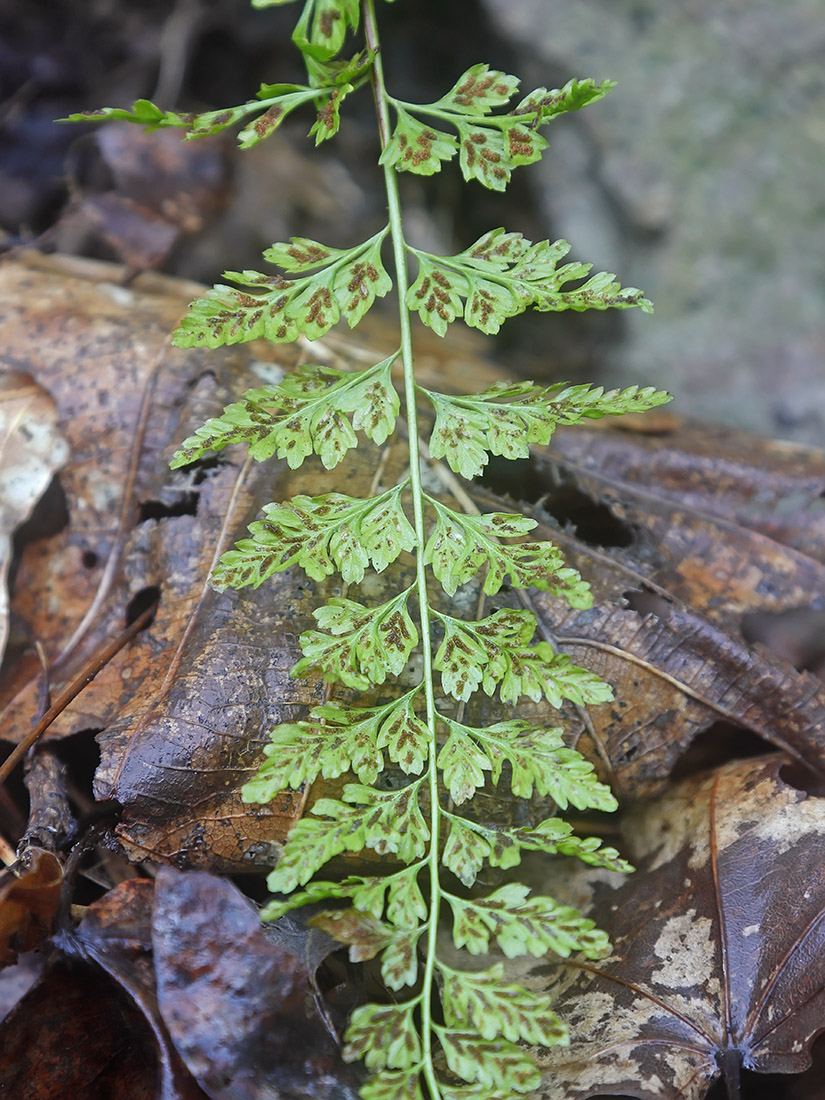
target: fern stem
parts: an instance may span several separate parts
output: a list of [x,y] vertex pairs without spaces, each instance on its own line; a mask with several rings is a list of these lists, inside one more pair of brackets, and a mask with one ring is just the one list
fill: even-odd
[[[435,704],[430,615],[424,554],[426,536],[424,522],[424,503],[418,442],[416,391],[410,315],[406,305],[408,285],[407,248],[403,233],[403,221],[396,173],[393,166],[383,165],[398,298],[405,399],[405,414],[408,426],[410,481],[416,540],[416,567],[427,725],[430,733],[428,776],[430,799],[430,845],[428,857],[430,892],[426,953],[421,994],[421,1023],[424,1076],[430,1092],[430,1100],[439,1100],[441,1095],[433,1064],[432,1039],[432,1000],[441,891],[439,868],[439,843],[441,811],[438,786],[436,729],[437,715]],[[382,150],[390,139],[388,102],[373,0],[361,0],[367,46],[375,52],[373,68],[373,85]]]

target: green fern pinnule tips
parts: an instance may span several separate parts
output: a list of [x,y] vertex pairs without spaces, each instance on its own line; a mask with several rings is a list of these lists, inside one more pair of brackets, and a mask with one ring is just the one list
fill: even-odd
[[502,703],[515,703],[523,694],[537,703],[544,697],[552,707],[560,708],[565,700],[581,706],[606,702],[614,698],[611,687],[594,674],[573,664],[568,656],[555,652],[548,642],[530,643],[536,628],[536,620],[533,612],[517,610],[501,610],[475,623],[436,613],[444,629],[444,637],[434,658],[433,667],[440,672],[443,691],[464,703],[480,688],[489,696],[498,690]]
[[326,469],[334,468],[357,443],[357,431],[363,431],[375,444],[382,445],[394,430],[400,402],[390,376],[397,353],[380,362],[361,371],[345,372],[328,367],[305,365],[279,383],[248,391],[240,401],[226,407],[221,417],[210,419],[182,444],[171,460],[172,469],[181,467],[230,444],[247,443],[251,458],[262,461],[275,456],[286,460],[291,468],[298,468],[309,454],[317,453]]
[[521,543],[515,546],[501,546],[499,539],[522,536],[537,525],[535,521],[522,516],[497,513],[475,517],[457,513],[436,501],[428,498],[436,512],[437,520],[424,551],[425,560],[446,593],[452,597],[459,586],[473,579],[486,567],[483,590],[486,595],[496,595],[508,578],[511,585],[518,588],[534,587],[553,592],[575,607],[585,609],[592,606],[592,593],[575,569],[565,566],[559,548],[552,542]]
[[312,783],[319,776],[331,781],[352,771],[362,784],[373,784],[384,767],[384,753],[407,775],[421,775],[431,742],[428,727],[416,715],[413,704],[420,691],[418,686],[399,699],[382,706],[366,708],[343,704],[315,707],[307,721],[279,725],[271,732],[271,742],[264,748],[265,762],[242,790],[243,800],[250,802],[269,802],[278,792]]
[[304,677],[319,672],[328,683],[341,682],[351,688],[364,691],[372,684],[382,685],[388,678],[400,675],[419,640],[419,633],[409,614],[407,603],[414,586],[378,607],[372,608],[344,598],[335,598],[312,613],[322,629],[305,631],[299,639],[304,657],[290,670],[293,677]]
[[252,271],[226,272],[224,276],[245,289],[220,284],[192,303],[173,336],[173,344],[178,347],[219,347],[264,338],[274,343],[290,343],[303,334],[309,341],[323,336],[342,318],[353,328],[378,298],[385,296],[392,287],[392,282],[383,265],[380,248],[388,232],[387,227],[365,242],[349,250],[333,249],[316,242],[298,238],[289,244],[275,244],[263,254],[270,262],[281,263],[287,272],[311,272],[293,280]]
[[573,310],[638,308],[644,312],[652,312],[652,304],[637,288],[622,288],[611,273],[601,272],[571,290],[565,287],[590,275],[590,264],[571,263],[558,267],[558,261],[570,250],[566,241],[532,243],[518,234],[506,233],[500,229],[489,232],[463,252],[451,257],[438,257],[413,248],[409,250],[419,264],[418,276],[408,291],[406,301],[410,310],[418,313],[423,323],[442,336],[457,317],[462,317],[465,323],[489,334],[495,334],[506,320],[532,307],[540,312]]
[[265,520],[252,523],[249,528],[252,538],[243,540],[223,555],[210,577],[212,587],[220,591],[228,587],[239,588],[250,585],[256,588],[272,575],[298,564],[312,580],[321,581],[338,571],[347,585],[361,583],[369,566],[379,574],[403,552],[414,549],[415,535],[401,504],[404,483],[376,497],[361,499],[335,493],[312,497],[300,496],[281,504],[269,504],[264,507]]
[[[390,99],[396,115],[396,125],[385,146],[381,162],[397,169],[430,176],[458,151],[460,167],[465,180],[475,180],[491,190],[506,190],[513,168],[533,163],[540,159],[548,144],[537,129],[562,113],[578,109],[601,98],[615,85],[608,80],[597,86],[592,79],[581,81],[572,80],[562,89],[536,88],[510,112],[493,114],[494,109],[507,105],[518,89],[519,79],[480,63],[467,70],[446,95],[432,104],[418,105]],[[432,119],[455,128],[456,136],[436,128]]]
[[478,394],[466,396],[451,396],[420,388],[434,406],[436,417],[429,443],[431,457],[445,459],[453,471],[468,479],[481,474],[491,454],[515,460],[528,457],[530,444],[548,445],[558,425],[570,425],[606,416],[647,411],[671,400],[671,394],[649,387],[644,389],[634,386],[623,391],[617,390],[606,392],[600,387],[540,387],[531,382],[497,384]]

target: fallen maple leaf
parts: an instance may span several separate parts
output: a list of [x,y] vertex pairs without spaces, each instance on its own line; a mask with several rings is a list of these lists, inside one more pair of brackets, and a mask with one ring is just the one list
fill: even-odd
[[[624,824],[637,873],[627,878],[591,870],[578,878],[593,895],[589,915],[609,934],[614,948],[610,958],[596,964],[571,959],[534,969],[530,983],[550,993],[555,1009],[570,1026],[571,1046],[539,1052],[542,1100],[580,1100],[609,1092],[650,1100],[700,1100],[720,1074],[734,1091],[741,1067],[761,1073],[800,1073],[811,1064],[811,1040],[825,1028],[825,877],[821,871],[825,837],[825,800],[788,785],[779,775],[787,760],[777,755],[737,763],[684,782],[662,801],[635,811]],[[544,886],[563,900],[572,883],[564,869],[553,868]]]

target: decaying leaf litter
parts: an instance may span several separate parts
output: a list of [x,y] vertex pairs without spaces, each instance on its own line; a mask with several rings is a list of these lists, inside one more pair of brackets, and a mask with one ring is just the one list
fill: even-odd
[[[98,730],[102,757],[96,780],[97,798],[115,797],[124,806],[116,837],[130,858],[214,872],[248,871],[271,865],[273,850],[305,807],[300,793],[266,809],[243,805],[236,791],[254,770],[267,729],[322,698],[320,685],[285,678],[298,655],[294,640],[308,618],[310,582],[290,571],[265,590],[217,594],[204,584],[206,547],[239,539],[262,502],[312,489],[312,472],[271,474],[227,451],[189,471],[169,472],[167,460],[179,439],[243,388],[295,364],[307,350],[244,349],[203,355],[171,349],[166,336],[191,289],[153,293],[117,287],[112,269],[32,259],[2,267],[4,328],[30,385],[56,403],[58,425],[72,451],[58,473],[70,525],[23,548],[13,588],[13,615],[26,626],[13,635],[2,693],[5,738],[21,739],[38,713],[41,673],[24,645],[27,634],[42,642],[52,667],[52,695],[147,602],[161,595],[152,626],[114,659],[50,728],[46,739],[62,741],[83,730]],[[560,540],[572,564],[590,578],[597,599],[592,612],[565,612],[546,593],[530,596],[543,624],[561,646],[617,686],[617,702],[596,710],[586,726],[574,708],[565,716],[570,734],[627,803],[660,795],[700,734],[723,723],[749,730],[821,775],[825,694],[820,681],[746,639],[741,623],[747,615],[822,606],[825,534],[821,504],[825,462],[816,451],[713,436],[662,414],[657,435],[603,430],[558,435],[551,448],[538,450],[524,479],[506,492]],[[459,392],[469,346],[433,368]],[[569,1086],[585,1097],[613,1088],[607,1068],[590,1080],[582,1070]],[[645,1070],[649,1090],[628,1095],[669,1096],[672,1082]],[[806,1022],[800,1051],[784,1051],[795,1071],[802,1068],[812,1027]],[[348,354],[342,342],[328,338],[320,348],[337,365]],[[475,503],[514,510],[481,485]],[[211,1096],[210,1069],[200,1061],[195,1076]],[[450,493],[449,480],[432,471],[432,492]],[[673,813],[667,800],[649,809],[653,819]],[[706,1050],[697,1090],[711,1080]],[[489,607],[517,606],[504,591]],[[618,944],[609,912],[598,916]],[[496,791],[495,815],[507,811],[506,800]],[[610,519],[600,535],[590,515]],[[174,1033],[170,1019],[154,1027]],[[707,942],[693,954],[706,960]],[[380,328],[369,335],[380,349]],[[662,889],[671,908],[673,888]]]

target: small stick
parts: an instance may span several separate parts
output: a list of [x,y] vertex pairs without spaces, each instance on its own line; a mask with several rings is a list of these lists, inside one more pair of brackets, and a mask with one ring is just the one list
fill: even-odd
[[4,782],[29,749],[72,701],[96,676],[114,656],[151,622],[158,605],[154,604],[140,615],[120,636],[106,646],[87,663],[78,675],[60,694],[56,700],[22,742],[17,745],[0,768],[0,785]]
[[30,807],[28,824],[19,846],[19,850],[34,846],[56,853],[76,830],[75,822],[69,807],[66,785],[65,766],[47,746],[28,759],[24,783],[29,793]]

